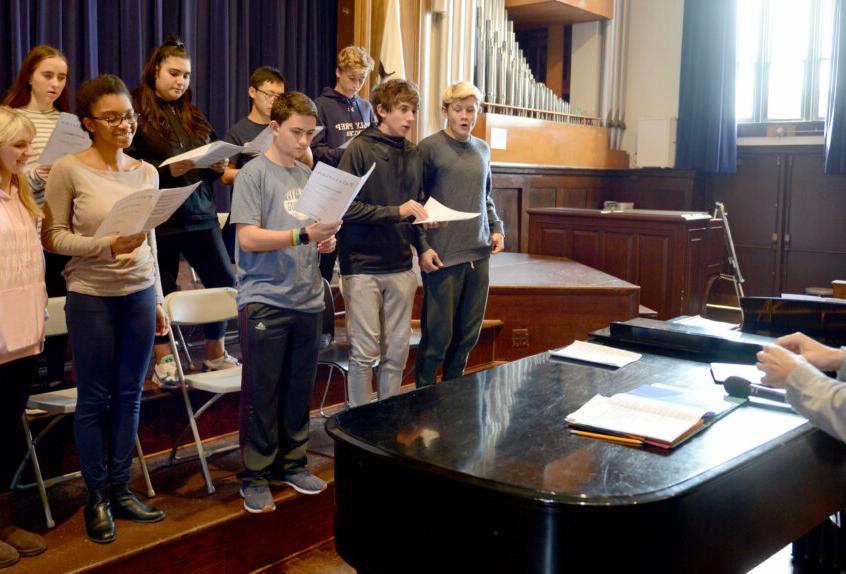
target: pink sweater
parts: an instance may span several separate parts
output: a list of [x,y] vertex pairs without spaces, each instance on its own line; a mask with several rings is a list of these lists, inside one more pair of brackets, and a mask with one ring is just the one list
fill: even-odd
[[36,222],[20,201],[17,189],[13,184],[10,195],[0,190],[0,364],[40,353],[43,341],[47,298],[44,276],[44,265],[42,249],[36,230]]

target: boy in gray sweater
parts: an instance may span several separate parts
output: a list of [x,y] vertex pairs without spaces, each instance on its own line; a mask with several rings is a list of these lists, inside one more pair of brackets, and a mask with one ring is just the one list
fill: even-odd
[[470,352],[477,342],[486,306],[489,280],[489,257],[504,249],[503,228],[491,196],[490,150],[485,142],[471,135],[482,101],[481,91],[469,82],[459,82],[448,87],[444,92],[441,111],[447,122],[445,129],[421,141],[418,147],[422,170],[423,194],[453,209],[481,213],[478,218],[455,222],[428,231],[427,238],[432,250],[421,255],[424,292],[421,319],[422,336],[416,359],[416,385],[422,387],[434,383],[437,366],[443,362],[443,381],[462,376]]

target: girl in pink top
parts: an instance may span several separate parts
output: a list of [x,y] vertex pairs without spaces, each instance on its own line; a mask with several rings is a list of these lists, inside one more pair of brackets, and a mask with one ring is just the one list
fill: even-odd
[[[0,106],[0,436],[9,441],[16,439],[23,445],[20,423],[37,371],[37,355],[42,351],[47,297],[44,280],[44,262],[36,224],[43,215],[29,191],[24,174],[27,161],[32,154],[31,143],[36,131],[34,125],[22,115],[6,106]],[[30,556],[43,552],[46,546],[41,537],[9,525],[11,517],[10,497],[5,491],[10,481],[15,461],[9,454],[0,458],[0,567],[6,567],[18,561],[20,555]]]

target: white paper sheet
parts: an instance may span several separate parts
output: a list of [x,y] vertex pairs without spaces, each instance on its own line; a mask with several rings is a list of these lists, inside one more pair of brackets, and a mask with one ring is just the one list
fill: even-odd
[[359,177],[328,165],[322,162],[318,162],[307,182],[302,194],[295,206],[295,210],[317,221],[330,222],[341,220],[349,206],[371,174],[375,167],[375,162],[363,176]]
[[641,358],[641,354],[602,345],[581,341],[574,341],[573,343],[565,347],[550,351],[551,356],[561,358],[567,358],[587,362],[618,367],[624,366]]
[[430,197],[423,206],[429,217],[425,219],[415,219],[413,223],[418,224],[468,220],[479,216],[479,213],[465,212],[454,210],[442,204],[432,197]]
[[79,152],[89,148],[91,144],[91,140],[88,134],[82,128],[79,118],[73,114],[62,112],[55,127],[38,160],[40,165],[52,165],[56,160],[65,155]]
[[248,142],[243,146],[244,148],[242,153],[250,155],[258,155],[265,152],[268,149],[272,142],[272,134],[269,124],[265,129],[260,132],[252,141]]
[[219,140],[172,157],[162,162],[158,167],[163,167],[184,160],[190,160],[194,162],[196,168],[207,168],[212,165],[243,151],[245,147],[232,144]]
[[148,231],[166,221],[176,210],[202,182],[198,182],[189,186],[159,190],[153,189],[146,189],[135,192],[116,202],[96,231],[94,238],[117,235],[129,235]]
[[345,150],[355,138],[354,137],[347,140],[336,149],[343,149]]

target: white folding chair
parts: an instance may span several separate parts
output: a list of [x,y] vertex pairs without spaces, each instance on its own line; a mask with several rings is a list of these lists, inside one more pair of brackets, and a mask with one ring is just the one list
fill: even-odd
[[[80,477],[81,471],[71,472],[44,480],[37,454],[36,448],[44,436],[51,430],[66,416],[75,413],[77,401],[77,388],[66,389],[33,395],[28,400],[27,409],[35,409],[54,418],[33,438],[26,411],[21,417],[28,451],[15,473],[11,486],[12,490],[19,489],[38,488],[45,515],[47,526],[52,529],[55,525],[45,489],[55,484]],[[53,297],[48,300],[48,319],[45,326],[45,337],[67,335],[67,326],[65,316],[65,297]],[[148,498],[155,496],[139,439],[136,434],[135,448],[146,485]],[[30,483],[21,483],[21,478],[28,459],[31,463],[36,482]]]
[[[215,491],[208,468],[207,459],[211,455],[235,449],[239,445],[233,445],[207,452],[203,445],[197,425],[197,420],[214,404],[227,393],[241,392],[241,367],[209,372],[186,374],[179,356],[173,331],[178,327],[223,321],[237,318],[236,289],[226,287],[172,292],[165,299],[165,310],[169,317],[173,328],[169,335],[171,350],[176,360],[177,373],[188,418],[188,424],[176,440],[170,454],[170,463],[187,458],[178,456],[181,440],[189,430],[192,432],[208,493],[212,495]],[[212,397],[195,411],[190,401],[188,389],[195,389],[212,393]]]

